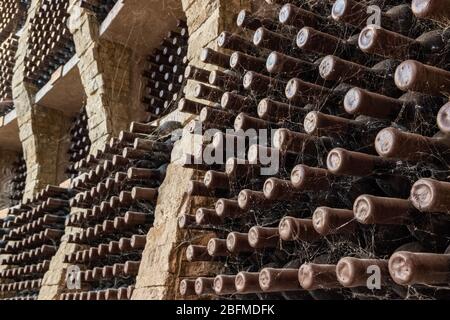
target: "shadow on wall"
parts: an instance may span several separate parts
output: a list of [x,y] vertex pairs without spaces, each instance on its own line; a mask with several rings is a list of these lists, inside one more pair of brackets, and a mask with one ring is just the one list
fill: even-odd
[[10,206],[11,204],[10,196],[12,189],[12,181],[14,173],[12,169],[13,168],[2,168],[0,172],[0,209],[6,208]]

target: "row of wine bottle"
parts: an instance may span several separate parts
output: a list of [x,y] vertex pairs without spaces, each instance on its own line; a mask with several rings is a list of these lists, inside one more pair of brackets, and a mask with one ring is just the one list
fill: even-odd
[[[84,299],[87,294],[98,299],[130,299],[139,269],[142,252],[146,244],[146,235],[153,222],[158,189],[164,179],[172,148],[171,135],[175,123],[169,123],[160,127],[135,122],[130,125],[130,131],[121,132],[118,138],[114,138],[102,149],[76,163],[80,175],[74,178],[69,189],[59,187],[49,186],[28,200],[23,201],[17,206],[10,208],[7,217],[1,220],[1,229],[0,254],[5,254],[2,264],[7,267],[0,274],[0,298],[24,300],[37,298],[45,273],[49,271],[51,258],[55,255],[62,240],[75,244],[75,252],[64,257],[67,265],[78,265],[81,269],[80,277],[82,285],[81,291],[68,291],[61,295],[61,299]],[[75,122],[74,128],[86,121],[85,117],[79,117]],[[65,235],[66,227],[70,227],[71,233]]]
[[147,59],[147,65],[145,69],[142,73],[144,87],[142,91],[142,102],[145,106],[146,111],[150,114],[150,120],[156,119],[173,110],[181,96],[185,86],[184,75],[187,62],[187,48],[189,35],[187,26],[185,20],[177,20],[177,30],[169,31],[167,35],[161,42],[159,48],[156,48]]
[[16,158],[13,164],[13,174],[11,182],[11,188],[10,199],[12,204],[18,204],[22,200],[24,193],[25,189],[26,179],[27,170],[25,160],[22,154]]
[[69,0],[46,0],[41,3],[36,15],[30,20],[30,33],[28,42],[29,52],[25,59],[25,80],[40,88],[46,84],[50,79],[55,70],[66,63],[75,53],[75,47],[72,36],[67,26],[69,15],[68,10],[69,4]]
[[[293,1],[279,3],[279,20],[242,11],[238,16],[237,26],[254,31],[253,42],[247,39],[248,32],[240,34],[223,32],[216,41],[222,52],[204,48],[200,60],[220,68],[213,72],[198,69],[194,97],[210,103],[194,102],[188,97],[180,101],[179,110],[199,115],[199,123],[193,121],[188,127],[216,128],[216,134],[204,133],[199,154],[186,155],[185,167],[196,168],[204,181],[191,181],[187,195],[204,198],[205,205],[179,217],[180,228],[205,232],[206,240],[186,233],[186,241],[191,242],[186,251],[187,262],[212,261],[223,263],[221,272],[214,278],[206,271],[203,277],[181,279],[178,285],[181,295],[214,295],[263,299],[279,298],[290,299],[445,298],[446,294],[428,289],[433,286],[448,287],[450,204],[445,200],[449,189],[447,155],[450,145],[444,131],[439,133],[435,121],[439,109],[441,127],[445,127],[450,75],[445,46],[445,35],[434,22],[416,23],[417,6],[399,3],[383,9],[381,28],[366,27],[366,3],[337,0],[325,15],[326,3],[316,9]],[[224,130],[273,129],[272,139],[263,140]],[[260,169],[269,166],[264,160],[274,154],[279,164],[278,170],[268,177]],[[220,162],[191,164],[206,153],[214,155]],[[371,287],[371,270],[379,270],[379,286]],[[439,35],[429,51],[425,48],[435,33]],[[416,293],[411,295],[406,286],[413,286]],[[406,56],[413,59],[399,63]]]
[[26,200],[9,209],[8,215],[3,219],[0,231],[1,238],[0,245],[0,254],[4,255],[1,264],[7,267],[0,274],[0,297],[5,298],[25,300],[37,298],[45,272],[49,270],[51,259],[57,251],[64,232],[64,221],[70,209],[68,200],[74,195],[74,190],[49,185],[30,199]]
[[68,150],[69,158],[69,164],[66,173],[70,178],[76,177],[79,173],[75,165],[79,161],[87,157],[90,151],[91,146],[91,142],[89,136],[88,120],[88,116],[85,108],[82,108],[80,112],[76,116],[73,121],[70,131],[70,145]]
[[13,109],[12,94],[12,82],[13,70],[15,63],[15,55],[17,50],[18,40],[15,35],[12,35],[9,37],[0,44],[0,59],[1,63],[0,70],[0,116],[5,115]]
[[21,28],[26,18],[27,11],[30,4],[32,0],[6,0],[2,3],[2,7],[0,9],[0,44],[13,34],[14,34]]
[[172,147],[169,131],[147,124],[132,122],[129,131],[123,131],[100,150],[76,164],[81,174],[73,180],[72,185],[79,192],[69,201],[72,212],[65,221],[66,226],[74,228],[74,232],[68,236],[68,242],[76,245],[75,251],[65,257],[65,263],[78,266],[82,270],[78,276],[81,281],[81,288],[75,291],[67,290],[61,294],[60,299],[65,300],[117,300],[130,299],[139,270],[142,253],[147,241],[147,234],[153,222],[159,187],[165,177]]

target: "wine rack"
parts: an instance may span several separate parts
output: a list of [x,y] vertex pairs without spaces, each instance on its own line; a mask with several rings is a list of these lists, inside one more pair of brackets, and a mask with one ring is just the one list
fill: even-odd
[[0,8],[0,42],[4,41],[12,34],[18,31],[23,25],[25,21],[26,17],[27,11],[32,0],[4,0]]
[[13,164],[14,170],[13,168],[13,173],[11,193],[10,198],[11,202],[15,205],[20,203],[24,195],[25,188],[26,182],[27,169],[25,160],[23,155],[19,155]]
[[81,160],[87,157],[90,151],[91,143],[89,136],[88,119],[87,113],[85,108],[83,107],[80,112],[74,119],[70,131],[70,144],[68,152],[69,154],[69,165],[66,171],[66,173],[70,178],[74,178],[79,175],[79,172],[76,163]]
[[82,287],[77,290],[67,290],[60,295],[61,300],[127,300],[131,298],[148,232],[154,220],[154,212],[160,184],[164,180],[172,146],[171,137],[171,126],[157,128],[149,124],[133,122],[129,131],[122,131],[118,138],[113,138],[103,149],[75,163],[81,174],[73,180],[72,187],[79,192],[69,201],[72,211],[66,222],[66,226],[77,228],[77,232],[71,234],[68,241],[77,245],[78,250],[66,256],[65,262],[82,270],[77,275]]
[[[448,298],[448,268],[444,267],[450,260],[448,203],[444,199],[449,189],[447,156],[450,145],[435,124],[438,109],[440,128],[447,128],[449,79],[448,36],[439,23],[450,17],[447,10],[438,11],[439,0],[420,13],[421,7],[405,2],[389,2],[381,7],[381,26],[366,25],[369,16],[366,3],[349,0],[338,0],[330,4],[323,1],[281,1],[276,14],[263,16],[244,10],[237,17],[240,33],[223,32],[216,41],[221,52],[206,48],[199,55],[202,61],[219,68],[212,72],[199,69],[194,97],[205,101],[201,103],[183,97],[178,109],[198,116],[203,129],[218,128],[216,135],[205,134],[203,147],[199,154],[186,154],[185,167],[198,169],[204,179],[191,182],[186,195],[206,198],[214,205],[201,207],[180,217],[179,228],[216,233],[206,245],[197,243],[198,237],[189,240],[190,231],[186,233],[186,241],[191,242],[186,251],[187,262],[209,261],[223,263],[222,271],[216,276],[180,279],[178,286],[181,296],[211,296],[222,299],[395,299]],[[238,133],[251,129],[267,129],[274,135],[250,138]],[[205,152],[217,155],[215,164],[191,164]],[[379,271],[378,282],[372,282],[373,269]],[[276,170],[267,170],[278,161]],[[236,133],[224,132],[233,128]]]
[[69,4],[69,0],[44,0],[40,6],[34,18],[30,21],[29,40],[28,39],[29,52],[25,60],[25,80],[39,88],[43,86],[50,80],[51,76],[59,67],[64,65],[75,53],[75,48],[72,36],[67,26],[67,22],[69,17],[68,8]]
[[178,19],[177,30],[168,32],[167,36],[162,41],[159,48],[155,49],[147,59],[148,65],[142,74],[145,85],[141,100],[145,106],[145,110],[150,114],[150,119],[155,119],[167,114],[175,110],[178,102],[181,99],[186,82],[187,50],[187,44],[189,35],[186,22]]
[[5,115],[13,109],[12,92],[12,84],[13,70],[15,63],[15,55],[17,50],[18,40],[16,36],[12,35],[0,44],[0,59],[1,63],[0,70],[0,116]]
[[37,299],[45,272],[49,269],[50,261],[57,251],[61,238],[64,233],[64,222],[69,212],[69,200],[73,195],[73,190],[52,186],[48,186],[36,194],[31,200],[23,201],[18,205],[9,209],[8,215],[3,219],[1,229],[0,254],[4,255],[2,265],[8,267],[0,272],[0,297],[15,300],[33,300]]

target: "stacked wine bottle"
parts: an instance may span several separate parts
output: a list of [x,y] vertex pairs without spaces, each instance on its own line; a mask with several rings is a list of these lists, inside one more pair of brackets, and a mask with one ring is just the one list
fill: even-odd
[[45,85],[50,79],[52,74],[61,66],[74,56],[75,52],[75,48],[72,36],[67,26],[69,16],[68,9],[70,0],[43,0],[35,16],[30,22],[29,51],[25,60],[25,79],[39,88]]
[[25,189],[27,170],[26,163],[23,155],[19,155],[13,164],[13,174],[11,184],[12,184],[10,198],[12,204],[14,205],[18,204],[22,201]]
[[172,111],[176,108],[178,102],[182,95],[183,89],[185,85],[184,75],[187,64],[187,44],[189,36],[188,29],[185,21],[178,19],[177,26],[177,30],[169,32],[158,48],[147,58],[148,62],[146,68],[142,74],[144,86],[142,97],[142,102],[145,106],[146,111],[150,114],[150,119],[155,119]]
[[5,115],[13,109],[12,94],[12,89],[11,85],[12,81],[13,71],[15,60],[14,60],[18,42],[17,37],[12,35],[6,40],[0,44],[0,59],[1,63],[0,70],[0,116]]
[[72,212],[66,222],[67,227],[74,227],[77,231],[71,234],[68,241],[77,245],[77,251],[66,256],[65,262],[73,266],[78,266],[81,270],[76,277],[82,286],[76,290],[68,290],[59,297],[63,300],[122,300],[131,298],[148,232],[153,222],[158,190],[165,177],[172,147],[170,124],[158,128],[151,125],[133,122],[130,127],[130,131],[122,131],[118,138],[114,138],[102,149],[77,163],[81,174],[73,180],[72,185],[78,192],[70,202]]
[[73,190],[48,185],[45,189],[35,195],[32,200],[23,201],[17,206],[9,209],[8,215],[3,219],[0,231],[1,238],[0,245],[0,254],[4,255],[2,266],[8,267],[0,272],[0,298],[16,300],[32,300],[37,299],[44,274],[49,268],[51,259],[57,251],[61,238],[64,233],[64,223],[69,212],[69,200],[73,195]]
[[119,0],[82,0],[80,4],[81,6],[82,7],[87,9],[94,13],[99,23],[103,22],[109,13],[113,8],[118,1]]
[[75,178],[79,173],[78,169],[79,161],[86,158],[90,151],[91,146],[91,142],[89,136],[88,122],[88,118],[85,107],[83,107],[80,112],[75,118],[72,123],[70,131],[70,139],[71,143],[68,150],[69,156],[69,165],[65,173],[71,178]]
[[[205,180],[191,182],[187,192],[191,196],[204,197],[211,206],[199,207],[195,212],[182,215],[178,223],[181,228],[216,233],[207,243],[197,243],[199,237],[185,239],[192,242],[185,252],[188,262],[209,261],[223,263],[222,273],[212,276],[181,279],[178,285],[181,296],[210,295],[223,298],[289,299],[403,299],[448,298],[450,251],[448,239],[450,235],[448,161],[450,141],[444,133],[450,132],[450,104],[446,104],[450,88],[449,55],[449,32],[441,26],[450,20],[449,1],[419,1],[407,2],[387,1],[381,8],[381,25],[367,25],[369,3],[350,0],[338,0],[329,5],[326,1],[277,1],[276,16],[241,11],[236,19],[241,33],[223,32],[216,41],[221,52],[206,48],[201,53],[201,60],[219,68],[212,72],[192,67],[191,78],[198,81],[193,97],[206,101],[201,103],[184,98],[179,102],[179,110],[199,115],[199,122],[190,124],[191,132],[213,128],[217,132],[205,131],[199,154],[187,154],[184,166],[199,170]],[[269,129],[272,134],[268,137],[247,135],[249,129]],[[215,164],[200,161],[203,155],[214,155]],[[436,125],[437,114],[441,133]]]
[[12,34],[18,31],[22,26],[26,18],[26,14],[29,6],[32,0],[3,0],[0,9],[0,42],[4,41]]

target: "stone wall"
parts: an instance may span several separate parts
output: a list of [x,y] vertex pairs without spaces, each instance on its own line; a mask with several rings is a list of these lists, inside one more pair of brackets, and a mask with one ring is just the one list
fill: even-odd
[[17,154],[16,152],[3,149],[0,149],[0,208],[8,208],[11,204],[9,197],[11,193],[12,187],[11,181],[14,173],[13,168],[13,163],[17,158]]
[[88,121],[89,133],[92,144],[91,148],[92,152],[100,148],[113,136],[117,136],[121,130],[127,129],[131,120],[142,120],[143,114],[139,107],[131,102],[131,89],[132,73],[135,66],[136,60],[131,49],[123,45],[99,38],[99,23],[94,15],[84,8],[79,7],[79,1],[73,1],[69,11],[71,16],[69,26],[74,38],[77,54],[80,60],[78,64],[83,85],[87,94],[86,108],[89,120]]
[[37,191],[43,188],[48,184],[57,185],[65,179],[64,170],[68,162],[67,151],[70,138],[68,134],[70,126],[70,119],[59,111],[41,106],[33,105],[30,109],[18,116],[20,135],[24,152],[24,156],[27,164],[27,174],[25,194],[25,198],[29,198]]

